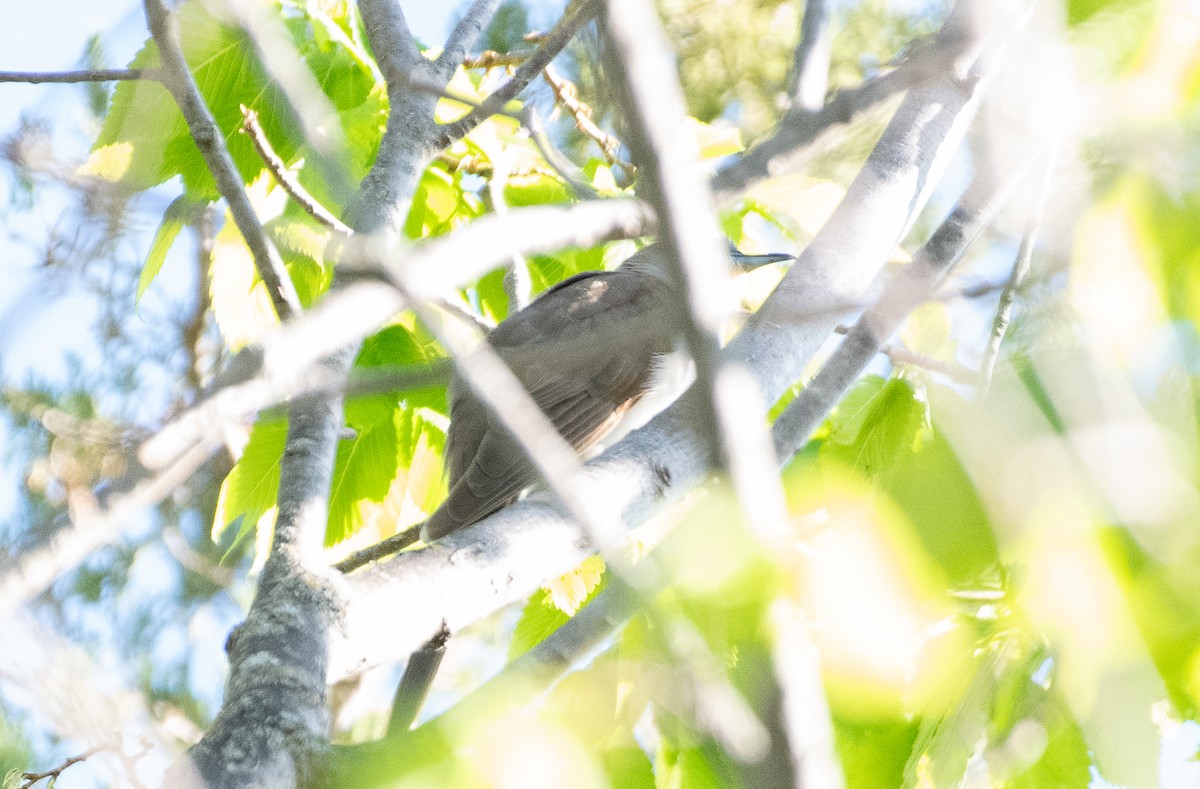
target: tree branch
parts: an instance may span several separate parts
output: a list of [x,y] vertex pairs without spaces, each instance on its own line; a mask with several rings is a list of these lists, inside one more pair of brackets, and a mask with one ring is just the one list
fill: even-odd
[[435,142],[436,148],[444,148],[467,134],[485,120],[503,109],[508,102],[514,98],[561,52],[576,34],[594,18],[598,10],[599,0],[572,0],[563,16],[551,31],[541,39],[537,47],[521,65],[507,82],[487,97],[485,101],[461,119],[443,126]]
[[832,127],[850,123],[899,93],[921,86],[950,71],[955,71],[974,60],[975,51],[971,46],[971,37],[956,26],[944,26],[932,45],[919,50],[891,71],[865,81],[855,87],[838,91],[819,111],[813,112],[802,106],[794,106],[781,119],[774,133],[754,146],[738,159],[717,171],[712,180],[712,187],[719,200],[733,196],[760,180],[789,171],[794,160],[823,133]]
[[795,49],[787,86],[792,105],[808,112],[816,112],[824,105],[831,55],[832,35],[829,28],[828,10],[826,0],[805,0],[798,41]]
[[243,125],[242,129],[250,139],[256,151],[276,181],[293,200],[311,216],[321,224],[333,230],[347,235],[351,232],[349,228],[317,201],[287,169],[286,165],[274,150],[258,121],[258,113],[242,104]]
[[607,0],[604,23],[611,45],[607,67],[620,81],[618,89],[630,128],[629,143],[641,174],[641,190],[655,207],[660,227],[659,240],[669,251],[672,276],[682,297],[673,302],[674,313],[664,317],[680,329],[696,368],[696,389],[702,393],[698,425],[709,434],[704,457],[716,457],[722,442],[717,434],[718,421],[713,404],[717,372],[718,336],[724,321],[729,317],[730,276],[724,241],[712,208],[711,194],[699,175],[697,163],[676,140],[687,113],[673,58],[655,8],[639,0]]
[[1024,233],[1010,275],[1001,292],[988,342],[984,351],[979,374],[985,388],[990,384],[1001,345],[1009,324],[1016,295],[1029,273],[1032,255],[1039,227],[1048,197],[1056,156],[1053,150],[1047,157],[1035,200],[1031,208]]
[[501,0],[474,0],[447,38],[443,51],[436,61],[438,66],[449,76],[461,64],[467,53],[491,20]]
[[[407,216],[418,179],[429,157],[436,148],[431,140],[436,128],[433,116],[435,106],[448,80],[437,75],[433,63],[422,56],[408,27],[399,3],[394,0],[360,0],[359,6],[368,37],[387,85],[389,112],[386,128],[374,163],[347,211],[347,224],[358,233],[371,233],[386,229],[399,234]],[[412,82],[435,87],[439,91],[410,89]]]
[[984,176],[977,175],[962,200],[905,267],[898,272],[875,304],[862,315],[838,349],[776,420],[773,430],[776,453],[780,463],[785,463],[807,443],[812,433],[912,310],[932,295],[936,287],[978,234],[994,217],[1018,179],[1012,179],[1001,189],[992,188]]
[[[330,710],[326,698],[330,638],[345,612],[340,576],[322,564],[322,551],[328,516],[328,498],[342,416],[342,397],[337,395],[294,402],[289,409],[288,431],[280,469],[277,520],[271,549],[246,620],[229,639],[230,677],[225,699],[212,727],[190,752],[191,764],[179,768],[196,772],[210,785],[294,786],[311,784],[324,765],[322,757],[329,745]],[[390,113],[377,158],[349,209],[347,224],[358,234],[402,227],[418,178],[429,155],[437,96],[403,88],[411,76],[434,82],[437,71],[420,55],[398,4],[391,0],[361,0],[358,7],[388,86]],[[323,344],[317,357],[309,355],[295,369],[305,370],[316,357],[330,378],[345,376],[362,333],[333,332],[336,345]],[[292,360],[277,360],[265,346],[263,364],[290,364]],[[295,335],[321,328],[310,321],[301,321]]]
[[162,77],[161,69],[90,69],[61,72],[34,72],[0,71],[0,83],[30,83],[34,84],[55,83],[69,83],[144,80],[160,81]]
[[[950,76],[909,93],[843,202],[765,305],[726,352],[752,372],[765,402],[773,402],[794,380],[838,321],[834,315],[819,324],[775,325],[782,316],[796,316],[798,306],[821,308],[860,297],[919,210],[957,145],[976,107],[975,91]],[[452,632],[505,604],[525,597],[543,582],[578,565],[593,550],[578,527],[564,520],[562,508],[537,492],[473,526],[462,529],[426,549],[406,553],[347,577],[356,601],[347,612],[346,629],[336,637],[330,677],[333,681],[384,660],[400,657],[424,643],[445,622]],[[709,467],[696,424],[697,405],[686,395],[652,421],[590,462],[572,483],[580,495],[604,507],[618,506],[628,524],[637,524],[656,509],[664,497],[681,494],[706,476]],[[814,289],[829,289],[828,298],[803,294]],[[409,613],[402,622],[389,614],[400,608]],[[414,601],[441,600],[437,610]],[[384,634],[377,623],[390,622]]]
[[144,0],[145,15],[162,60],[162,82],[173,95],[187,123],[191,135],[202,155],[253,257],[256,269],[267,289],[279,320],[286,320],[301,311],[298,295],[280,256],[266,236],[243,187],[241,178],[225,145],[216,122],[200,94],[180,48],[175,17],[162,0]]

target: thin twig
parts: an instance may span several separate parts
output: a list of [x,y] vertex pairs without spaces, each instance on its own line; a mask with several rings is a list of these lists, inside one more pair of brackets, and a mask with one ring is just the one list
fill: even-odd
[[547,134],[539,113],[533,105],[529,103],[522,114],[523,124],[529,131],[531,137],[543,158],[571,188],[578,199],[583,200],[597,199],[600,195],[588,181],[583,171],[557,148]]
[[501,53],[491,50],[486,50],[477,55],[468,56],[463,59],[463,67],[469,69],[511,68],[519,65],[529,59],[534,50],[527,50],[515,52]]
[[979,375],[985,389],[990,386],[1001,344],[1008,328],[1016,295],[1030,270],[1032,255],[1041,220],[1045,209],[1056,158],[1053,150],[1047,157],[1035,200],[1028,217],[1027,222],[1010,275],[1001,292],[988,341],[983,354]]
[[258,113],[244,104],[240,106],[243,118],[242,130],[249,138],[268,170],[287,194],[311,216],[323,225],[337,232],[348,234],[352,231],[310,194],[289,170],[270,144],[258,120]]
[[162,82],[173,95],[187,124],[192,137],[201,153],[253,257],[256,269],[267,289],[279,320],[286,320],[301,311],[299,297],[278,252],[268,239],[246,194],[241,178],[224,142],[221,132],[200,93],[180,47],[175,17],[162,0],[144,0],[145,15],[162,60]]
[[599,4],[598,0],[573,0],[552,31],[541,38],[537,48],[505,84],[489,95],[485,101],[461,119],[442,127],[440,135],[435,142],[436,148],[445,148],[456,140],[460,139],[485,120],[498,112],[519,93],[562,51],[575,35],[595,17]]
[[29,789],[41,780],[48,778],[57,780],[65,770],[75,764],[82,762],[99,753],[117,750],[119,743],[102,743],[86,750],[78,755],[67,758],[57,766],[43,772],[25,772],[20,775],[24,782],[20,784],[20,789]]
[[91,69],[60,72],[36,72],[0,71],[0,83],[30,83],[34,84],[55,83],[68,83],[149,80],[157,81],[162,79],[162,69]]
[[366,565],[399,552],[419,541],[420,533],[420,523],[351,554],[332,566],[342,573],[349,573]]
[[571,82],[560,75],[552,65],[548,65],[542,72],[544,79],[553,91],[556,101],[573,117],[580,132],[597,143],[609,164],[619,166],[632,176],[634,169],[633,165],[621,159],[618,154],[622,143],[615,137],[607,133],[594,122],[592,108],[578,97],[578,88]]
[[[962,366],[942,361],[929,356],[915,352],[903,346],[888,343],[882,346],[880,352],[887,356],[896,365],[909,365],[941,374],[959,383],[971,385],[976,385],[980,382],[978,373]],[[842,335],[847,335],[853,327],[843,324],[837,327],[836,332]]]

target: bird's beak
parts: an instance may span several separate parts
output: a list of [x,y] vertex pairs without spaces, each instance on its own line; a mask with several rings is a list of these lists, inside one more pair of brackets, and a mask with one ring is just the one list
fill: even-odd
[[731,252],[731,260],[739,269],[750,270],[769,264],[794,260],[795,256],[790,254],[782,253],[775,253],[752,255],[745,254],[733,249]]

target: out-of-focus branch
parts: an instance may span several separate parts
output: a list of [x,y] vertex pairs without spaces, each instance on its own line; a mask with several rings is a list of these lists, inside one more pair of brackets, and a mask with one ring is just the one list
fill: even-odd
[[552,30],[541,39],[536,49],[519,67],[508,81],[489,96],[484,102],[458,121],[444,125],[435,143],[437,148],[444,148],[464,136],[485,120],[504,108],[506,104],[524,89],[566,46],[579,31],[594,18],[598,10],[599,0],[572,0],[563,16]]
[[439,298],[502,265],[514,254],[544,254],[570,246],[591,246],[602,241],[648,235],[655,229],[652,214],[645,204],[632,200],[604,200],[566,206],[539,206],[516,209],[503,216],[485,216],[444,237],[411,249],[406,255],[393,248],[393,240],[387,236],[357,237],[348,249],[341,267],[349,274],[377,271],[380,264],[394,268],[391,276],[404,282],[413,298],[421,301]]
[[787,462],[808,440],[812,433],[911,311],[933,294],[936,287],[982,229],[990,223],[1014,185],[1015,178],[998,189],[987,183],[987,178],[978,174],[959,204],[913,257],[913,261],[898,272],[875,304],[863,314],[839,347],[821,369],[777,418],[773,430],[777,457],[781,463]]
[[805,0],[800,30],[786,89],[793,105],[811,113],[819,110],[824,103],[830,65],[832,40],[826,0]]
[[212,437],[191,447],[159,473],[138,483],[127,493],[113,498],[105,509],[89,513],[75,513],[71,524],[55,534],[45,546],[24,552],[15,567],[0,578],[0,621],[4,620],[18,608],[46,590],[60,575],[77,566],[95,550],[118,539],[122,529],[137,513],[156,504],[189,479],[219,446],[219,437]]
[[36,72],[0,71],[0,83],[29,83],[33,84],[56,83],[69,83],[144,80],[161,80],[162,74],[161,69],[92,69],[61,72]]
[[439,64],[452,70],[462,62],[467,53],[494,15],[501,0],[474,0],[447,38],[442,52],[437,59]]
[[[960,365],[946,362],[926,355],[915,352],[903,346],[904,345],[885,344],[880,347],[880,353],[886,355],[893,364],[900,364],[909,365],[944,375],[958,383],[973,386],[979,384],[979,375],[974,371]],[[846,335],[851,331],[852,327],[844,324],[838,326],[836,330],[837,334]],[[931,300],[936,298],[931,295]]]
[[187,123],[191,135],[202,155],[253,257],[256,269],[267,289],[278,317],[283,321],[302,311],[298,295],[278,252],[268,240],[243,187],[241,179],[212,115],[200,94],[180,48],[175,17],[162,0],[143,0],[148,25],[160,52],[162,63],[161,81],[174,97]]
[[[359,282],[335,290],[305,315],[267,335],[260,348],[243,351],[244,359],[222,389],[159,431],[139,449],[139,459],[149,469],[163,468],[219,427],[243,419],[290,396],[332,394],[346,388],[347,395],[372,391],[371,386],[403,389],[445,383],[445,366],[409,374],[359,370],[347,382],[348,374],[314,366],[317,360],[372,333],[406,306],[398,291],[380,282]],[[505,263],[514,254],[542,254],[570,246],[586,247],[610,239],[639,237],[653,232],[654,226],[648,207],[635,200],[607,200],[569,206],[528,207],[513,210],[503,219],[487,217],[402,255],[392,250],[386,237],[354,237],[353,248],[363,270],[376,271],[391,267],[404,271],[405,280],[417,300],[437,301],[446,293]],[[380,383],[368,383],[378,373]]]
[[800,106],[793,106],[780,121],[774,133],[754,146],[742,156],[714,174],[711,184],[719,199],[733,196],[760,180],[788,171],[792,161],[828,129],[851,122],[900,93],[927,83],[973,60],[969,37],[957,29],[944,27],[933,43],[915,52],[892,70],[834,94],[824,106],[814,112]]
[[1028,219],[1010,275],[1001,292],[988,342],[984,351],[979,375],[985,388],[990,384],[1001,345],[1008,328],[1016,295],[1028,275],[1039,226],[1045,209],[1056,158],[1053,150],[1047,157],[1038,191]]
[[586,176],[581,169],[558,149],[547,134],[540,115],[532,105],[527,105],[522,115],[523,123],[529,131],[532,139],[545,160],[554,170],[572,189],[576,197],[581,200],[591,200],[599,197],[598,193],[587,180]]
[[[607,0],[603,26],[609,40],[605,67],[616,76],[616,92],[629,128],[628,143],[639,172],[639,191],[654,205],[660,226],[659,241],[667,249],[679,295],[664,318],[680,330],[696,368],[696,382],[692,388],[693,430],[701,439],[694,448],[701,464],[729,468],[731,455],[744,462],[738,472],[756,463],[755,450],[738,431],[736,418],[717,409],[734,404],[721,394],[739,379],[726,377],[719,355],[719,330],[730,314],[730,273],[724,241],[713,208],[712,195],[700,174],[694,154],[678,143],[678,131],[688,117],[674,59],[654,5],[637,0]],[[696,683],[695,721],[733,755],[746,785],[767,785],[769,775],[778,778],[793,773],[788,752],[768,730],[778,729],[770,718],[761,721],[732,687],[716,681]],[[701,636],[682,618],[667,618],[662,626],[672,650],[692,676],[725,679],[724,673],[709,674],[710,659]],[[749,493],[747,475],[739,473],[739,493]],[[765,461],[768,443],[759,424],[758,436]]]
[[[841,205],[769,299],[725,353],[751,371],[764,402],[772,402],[793,383],[838,321],[834,315],[816,325],[782,317],[859,299],[923,204],[961,139],[978,103],[975,89],[946,76],[908,94]],[[420,646],[445,623],[454,632],[503,605],[524,598],[546,580],[573,568],[594,550],[578,526],[564,520],[561,508],[545,495],[534,493],[513,505],[422,550],[406,552],[346,577],[356,601],[346,612],[345,628],[336,634],[329,678],[334,681],[377,662],[402,656]],[[681,494],[706,477],[710,468],[696,420],[697,405],[686,395],[652,421],[589,462],[573,482],[580,494],[620,508],[627,524],[639,523],[659,508],[663,499]],[[400,623],[393,614],[400,608],[409,613]],[[437,607],[415,603],[438,598]]]
[[323,225],[340,233],[349,234],[351,230],[307,192],[297,178],[288,171],[286,165],[274,150],[258,121],[258,114],[253,110],[242,104],[243,125],[242,129],[250,139],[260,157],[275,179],[289,196],[311,216]]
[[720,445],[716,432],[718,421],[712,405],[716,376],[719,327],[728,316],[729,273],[722,236],[712,208],[711,193],[699,175],[695,160],[676,141],[678,129],[687,115],[677,70],[654,6],[632,0],[607,0],[604,26],[612,45],[606,66],[618,79],[618,90],[630,129],[630,147],[641,172],[642,192],[655,207],[660,227],[659,240],[670,252],[672,274],[686,298],[677,300],[672,314],[664,317],[680,329],[697,370],[696,389],[702,393],[700,426],[711,435],[706,456],[712,457]]

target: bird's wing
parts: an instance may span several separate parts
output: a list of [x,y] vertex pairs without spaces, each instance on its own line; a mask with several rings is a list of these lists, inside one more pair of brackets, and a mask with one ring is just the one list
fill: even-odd
[[[426,525],[424,539],[431,540],[481,519],[514,500],[520,492],[537,481],[538,475],[522,450],[500,423],[489,415],[483,405],[473,396],[455,397],[447,446],[447,462],[450,472],[450,490],[447,500]],[[583,451],[601,439],[644,392],[653,370],[651,353],[628,353],[615,356],[592,375],[567,368],[556,374],[545,377],[529,394],[563,437],[578,451]]]
[[[646,391],[653,377],[655,355],[668,351],[672,342],[643,282],[617,271],[578,276],[541,297],[533,307],[508,319],[489,336],[489,341],[517,374],[535,402],[558,431],[579,452],[598,442]],[[427,523],[422,537],[427,541],[479,520],[510,502],[538,476],[518,445],[465,386],[459,385],[452,396],[447,451],[450,488],[448,499]],[[611,335],[616,326],[643,341],[635,343],[616,343]]]

